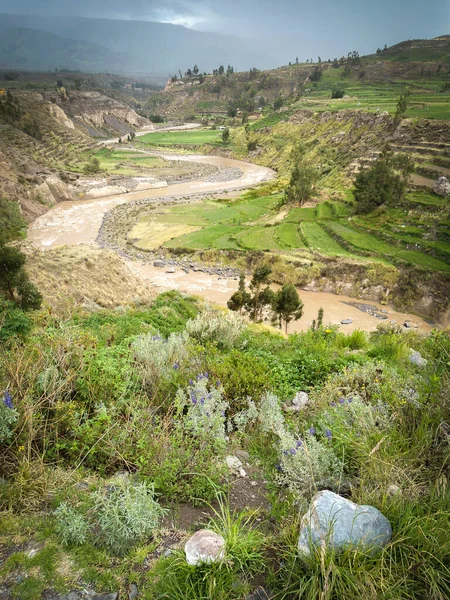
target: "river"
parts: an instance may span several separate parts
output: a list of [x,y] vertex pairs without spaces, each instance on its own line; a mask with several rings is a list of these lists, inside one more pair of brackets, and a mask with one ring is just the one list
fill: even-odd
[[[54,206],[45,214],[39,217],[29,228],[28,237],[32,244],[43,251],[65,245],[94,244],[104,216],[107,212],[117,205],[141,199],[154,199],[156,204],[160,198],[186,201],[186,197],[198,202],[206,194],[224,193],[228,194],[253,187],[263,182],[274,178],[275,174],[272,170],[257,165],[223,157],[192,155],[184,155],[176,158],[227,168],[237,168],[242,172],[241,176],[233,181],[217,182],[194,180],[165,187],[88,200],[78,200],[62,202]],[[175,289],[199,295],[212,302],[225,306],[229,297],[237,288],[237,282],[232,279],[220,279],[216,276],[202,273],[192,273],[186,274],[182,271],[167,273],[160,269],[136,262],[126,261],[129,268],[162,290]],[[290,332],[305,330],[310,326],[320,307],[324,308],[324,323],[339,324],[342,319],[353,319],[351,324],[341,326],[342,330],[350,332],[355,329],[374,330],[381,320],[345,303],[356,301],[352,298],[327,293],[299,290],[304,304],[304,314],[301,320],[290,325]],[[377,308],[387,310],[387,318],[401,325],[405,321],[410,321],[422,332],[427,332],[432,328],[429,324],[414,315],[396,312],[390,307],[383,307],[373,302],[367,302]]]

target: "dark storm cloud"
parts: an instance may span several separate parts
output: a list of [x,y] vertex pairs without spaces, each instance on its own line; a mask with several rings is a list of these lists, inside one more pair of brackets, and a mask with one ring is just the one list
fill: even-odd
[[82,16],[121,19],[152,20],[182,25],[195,29],[231,34],[257,39],[291,60],[297,55],[303,59],[321,54],[323,58],[334,57],[354,48],[367,54],[385,43],[389,45],[405,39],[433,37],[450,32],[450,0],[378,0],[369,2],[364,0],[251,0],[36,0],[0,0],[0,13]]

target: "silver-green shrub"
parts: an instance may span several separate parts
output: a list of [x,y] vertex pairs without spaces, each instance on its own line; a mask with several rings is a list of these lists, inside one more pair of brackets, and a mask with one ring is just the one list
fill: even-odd
[[245,321],[240,317],[230,312],[209,309],[198,314],[194,319],[190,319],[186,324],[186,331],[191,337],[201,343],[209,342],[213,343],[222,348],[228,348],[232,347],[245,329]]
[[92,510],[92,522],[99,527],[99,533],[95,540],[98,545],[104,546],[117,554],[122,554],[130,547],[144,541],[151,536],[158,527],[165,510],[155,500],[153,486],[145,483],[133,484],[126,482],[111,485],[110,489],[93,492],[94,504]]
[[55,511],[56,523],[56,532],[60,535],[63,545],[75,544],[78,545],[83,543],[86,541],[89,534],[89,524],[83,515],[72,507],[67,503],[63,501]]
[[187,333],[177,334],[173,333],[166,339],[158,334],[152,334],[148,334],[142,335],[135,339],[132,345],[132,350],[138,363],[138,368],[146,384],[153,389],[157,388],[160,381],[170,379],[174,371],[185,365],[189,356],[189,339]]
[[223,388],[218,384],[210,383],[208,373],[200,373],[196,380],[190,380],[188,389],[178,389],[175,401],[177,412],[177,425],[201,442],[203,440],[217,449],[223,449],[226,444],[226,413],[227,403],[223,397]]

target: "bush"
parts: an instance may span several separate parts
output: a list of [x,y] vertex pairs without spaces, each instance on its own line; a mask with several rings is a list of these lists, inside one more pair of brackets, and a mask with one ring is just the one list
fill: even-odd
[[145,483],[132,484],[127,481],[116,481],[106,488],[93,492],[88,499],[84,514],[81,509],[76,509],[64,502],[56,509],[55,514],[57,524],[56,528],[64,544],[81,544],[90,539],[96,544],[107,549],[117,555],[122,555],[131,547],[148,539],[158,527],[164,512],[154,497],[153,487]]
[[100,160],[96,157],[91,157],[89,161],[84,165],[83,170],[85,174],[96,174],[100,173],[101,169],[101,167]]
[[331,96],[332,99],[340,99],[344,97],[345,95],[345,90],[340,88],[333,88]]
[[189,320],[186,324],[186,332],[194,339],[203,344],[207,342],[213,343],[220,348],[230,348],[234,345],[241,335],[245,328],[245,321],[241,318],[228,312],[210,310],[206,310],[201,313],[194,319]]

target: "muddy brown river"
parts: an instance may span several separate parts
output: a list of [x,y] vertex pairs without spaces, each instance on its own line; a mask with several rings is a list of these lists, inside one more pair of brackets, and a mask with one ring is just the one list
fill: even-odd
[[[176,200],[188,197],[195,201],[207,194],[223,193],[232,194],[247,189],[274,178],[275,174],[272,170],[257,165],[221,157],[188,155],[173,157],[174,158],[228,168],[239,168],[243,175],[233,181],[221,182],[204,181],[200,179],[161,188],[146,190],[102,198],[61,202],[37,219],[29,229],[28,238],[37,247],[43,250],[65,245],[94,244],[105,213],[117,205],[141,199],[154,198],[156,203],[159,198]],[[364,302],[386,311],[387,321],[382,321],[345,303],[356,302],[354,298],[327,293],[299,290],[304,306],[304,314],[301,320],[290,325],[289,332],[306,330],[316,318],[319,308],[324,308],[324,324],[339,324],[342,319],[352,319],[352,324],[341,325],[341,330],[349,332],[358,329],[369,331],[374,330],[382,322],[394,321],[402,325],[407,319],[421,332],[427,332],[432,328],[429,324],[414,315],[396,312],[390,307],[383,307],[373,302]],[[197,272],[187,274],[182,271],[166,274],[165,270],[136,262],[125,261],[130,269],[162,290],[175,289],[197,295],[217,304],[225,306],[230,296],[237,288],[237,281]]]

